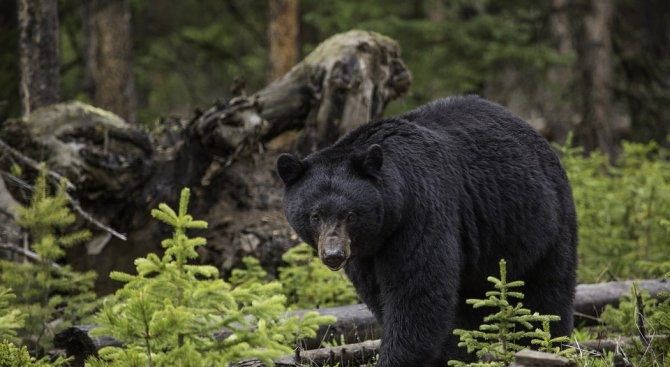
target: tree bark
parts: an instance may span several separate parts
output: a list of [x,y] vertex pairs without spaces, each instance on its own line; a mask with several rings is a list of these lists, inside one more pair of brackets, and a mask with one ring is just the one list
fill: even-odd
[[269,24],[268,29],[269,51],[269,60],[270,72],[269,81],[271,82],[279,78],[289,71],[298,61],[299,49],[298,39],[299,35],[299,4],[298,0],[269,0]]
[[134,78],[132,67],[132,41],[130,0],[85,0],[84,5],[84,26],[86,50],[86,71],[91,98],[96,106],[113,112],[129,122],[135,123],[136,98]]
[[19,0],[18,14],[20,33],[20,47],[19,45],[21,74],[20,91],[22,114],[29,115],[34,109],[57,102],[59,98],[59,55],[58,12],[57,1],[51,0]]
[[613,159],[618,152],[616,132],[612,125],[612,86],[613,64],[612,39],[611,32],[613,8],[613,2],[606,0],[588,0],[585,4],[585,10],[583,18],[583,43],[579,57],[584,78],[583,119],[582,125],[577,132],[577,137],[587,149],[599,148]]
[[574,82],[574,76],[572,66],[567,60],[571,54],[575,53],[571,32],[569,0],[551,0],[551,11],[549,15],[549,30],[553,48],[564,61],[551,67],[548,73],[549,86],[541,90],[546,94],[544,98],[546,107],[543,113],[547,120],[547,130],[544,135],[550,140],[561,144],[565,143],[568,133],[574,129],[574,107],[568,94]]

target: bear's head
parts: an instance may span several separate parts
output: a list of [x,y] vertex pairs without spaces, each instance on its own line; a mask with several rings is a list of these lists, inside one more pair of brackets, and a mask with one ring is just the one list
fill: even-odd
[[290,154],[280,154],[277,163],[277,170],[285,185],[284,208],[288,221],[302,239],[316,249],[323,263],[332,270],[337,270],[343,267],[350,256],[359,257],[373,256],[378,250],[384,218],[384,208],[381,189],[383,156],[382,149],[379,145],[375,144],[360,152],[334,148],[327,149],[313,154],[302,160]]

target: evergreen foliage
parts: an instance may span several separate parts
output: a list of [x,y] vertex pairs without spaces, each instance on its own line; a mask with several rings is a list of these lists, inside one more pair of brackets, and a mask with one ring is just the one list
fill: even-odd
[[[333,272],[325,266],[315,254],[314,250],[304,242],[287,251],[282,257],[285,265],[278,268],[279,276],[278,280],[282,287],[282,291],[288,300],[288,304],[291,309],[305,309],[325,307],[333,307],[357,303],[358,299],[352,284],[342,271]],[[256,258],[248,257],[243,259],[246,268],[233,270],[229,282],[234,285],[241,285],[249,283],[266,281],[267,275]]]
[[65,191],[65,183],[61,182],[56,192],[51,196],[46,177],[46,170],[43,166],[37,178],[30,204],[27,208],[21,208],[18,223],[29,232],[32,250],[38,255],[39,259],[36,263],[18,263],[0,260],[0,284],[11,289],[17,297],[4,299],[25,317],[25,327],[19,330],[19,335],[34,355],[41,355],[51,346],[53,337],[57,331],[79,322],[88,314],[92,314],[95,304],[95,295],[91,290],[96,276],[94,272],[80,273],[72,270],[70,266],[56,264],[65,254],[65,249],[87,239],[90,235],[88,231],[67,232],[67,228],[75,222],[75,218],[68,207],[68,201]]
[[263,282],[267,281],[267,272],[261,267],[259,259],[252,257],[244,257],[242,260],[245,266],[242,269],[236,268],[232,270],[229,280],[230,284],[234,286],[240,286],[252,284],[256,282]]
[[[475,308],[486,307],[495,308],[496,312],[487,315],[484,319],[478,330],[469,330],[457,329],[453,332],[460,337],[459,346],[467,348],[468,353],[476,353],[477,357],[481,359],[485,356],[491,361],[485,362],[466,363],[454,360],[449,361],[449,365],[458,367],[471,366],[508,366],[514,359],[514,354],[525,347],[518,344],[522,339],[530,339],[532,344],[538,345],[542,350],[553,352],[557,350],[554,345],[568,341],[568,337],[551,338],[549,332],[549,322],[559,320],[559,316],[551,315],[541,315],[523,307],[522,302],[516,302],[524,297],[522,292],[513,289],[524,286],[524,281],[507,281],[505,260],[500,260],[500,279],[491,276],[486,279],[493,284],[495,290],[486,292],[486,299],[469,299],[465,301]],[[537,323],[543,325],[542,329],[536,328]]]
[[326,267],[315,254],[314,250],[305,242],[288,250],[281,258],[287,265],[279,268],[279,280],[292,308],[299,309],[340,306],[357,303],[358,299],[353,286],[341,270],[334,272]]
[[16,337],[16,330],[24,326],[24,315],[22,315],[20,310],[10,306],[13,300],[17,297],[10,290],[0,285],[0,340],[10,339]]
[[661,261],[667,258],[667,250],[670,245],[670,153],[653,141],[647,144],[624,142],[622,152],[614,163],[610,163],[608,157],[597,151],[585,155],[581,147],[572,147],[569,140],[566,145],[558,147],[572,186],[579,224],[579,280],[583,283],[597,282],[614,278],[622,279],[659,277],[670,270],[670,261]]
[[32,357],[30,355],[26,347],[17,347],[7,340],[0,340],[0,367],[40,367],[55,366],[55,364],[48,364],[45,360],[37,361]]
[[402,102],[392,104],[386,113],[393,115],[410,109],[435,98],[456,94],[485,93],[484,86],[501,80],[501,70],[509,65],[529,79],[537,77],[551,65],[569,60],[560,60],[547,39],[543,37],[545,17],[549,9],[548,3],[525,0],[507,1],[505,5],[491,0],[467,1],[469,0],[408,2],[368,1],[363,7],[359,1],[352,0],[325,2],[310,0],[300,5],[304,12],[302,28],[315,38],[306,37],[305,54],[328,35],[350,29],[361,29],[379,32],[397,40],[402,47],[403,59],[413,74],[412,94]]
[[207,243],[203,237],[188,238],[185,230],[206,228],[206,222],[193,219],[187,212],[190,191],[184,188],[177,213],[165,204],[160,204],[159,209],[151,211],[153,216],[174,228],[173,237],[161,242],[166,250],[162,257],[152,253],[135,261],[137,276],[114,271],[110,276],[126,284],[112,298],[108,299],[95,321],[102,326],[93,332],[102,335],[110,335],[124,342],[124,347],[107,347],[100,351],[100,360],[89,360],[88,366],[221,366],[247,358],[256,358],[269,365],[273,364],[272,359],[290,353],[296,338],[314,336],[318,325],[335,320],[310,312],[300,319],[286,316],[285,298],[281,293],[281,285],[277,282],[261,283],[253,277],[238,274],[232,285],[223,281],[215,267],[203,265],[191,265],[188,261],[197,258],[196,248]]

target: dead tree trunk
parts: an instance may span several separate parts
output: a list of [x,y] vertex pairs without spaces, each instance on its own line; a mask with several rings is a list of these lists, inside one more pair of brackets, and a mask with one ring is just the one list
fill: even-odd
[[[412,80],[402,61],[398,43],[382,35],[369,32],[354,31],[334,36],[325,41],[286,75],[251,96],[235,98],[225,103],[218,104],[189,121],[164,120],[182,129],[180,133],[159,137],[155,146],[143,132],[113,115],[78,103],[57,105],[40,111],[21,121],[9,121],[0,126],[0,137],[15,149],[35,160],[45,160],[50,168],[68,177],[77,188],[73,195],[84,209],[106,225],[128,235],[126,242],[100,229],[93,228],[96,238],[85,250],[71,248],[67,260],[80,269],[96,269],[100,275],[97,286],[100,292],[108,292],[118,287],[107,278],[110,270],[133,271],[133,258],[161,250],[160,241],[169,235],[168,230],[150,218],[149,211],[161,202],[175,205],[182,187],[192,187],[191,213],[195,218],[208,220],[210,229],[203,234],[208,240],[208,247],[202,248],[200,261],[217,265],[225,274],[245,256],[254,255],[271,271],[280,263],[281,254],[298,241],[285,220],[281,206],[282,186],[275,172],[275,159],[279,152],[291,151],[305,153],[331,143],[345,132],[371,119],[379,118],[388,101],[406,92]],[[15,197],[25,199],[29,194],[7,180],[8,187]],[[0,163],[7,171],[14,160],[11,154],[2,156]]]
[[20,33],[20,62],[21,74],[20,91],[22,114],[29,115],[33,109],[57,102],[59,98],[59,72],[58,11],[57,2],[50,0],[19,0],[18,14]]

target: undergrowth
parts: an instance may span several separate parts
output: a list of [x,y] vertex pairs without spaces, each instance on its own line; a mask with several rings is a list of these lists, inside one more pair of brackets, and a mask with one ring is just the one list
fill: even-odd
[[310,312],[301,317],[287,315],[286,298],[281,291],[281,284],[275,281],[261,282],[249,277],[238,276],[232,284],[220,279],[218,268],[205,265],[192,265],[188,262],[198,257],[196,248],[207,243],[203,237],[188,237],[186,230],[206,228],[207,222],[195,220],[187,213],[189,190],[184,188],[177,213],[164,203],[152,212],[152,216],[174,228],[173,237],[161,242],[166,251],[162,257],[152,253],[146,257],[135,260],[137,275],[115,272],[110,276],[126,284],[107,301],[95,320],[101,326],[93,332],[100,335],[110,335],[124,343],[123,347],[107,347],[100,350],[100,359],[89,359],[87,366],[221,366],[248,358],[256,358],[268,365],[273,365],[273,359],[291,353],[296,339],[315,336],[316,330],[321,324],[334,322],[333,318]]
[[[184,191],[178,211],[162,205],[151,214],[174,229],[173,237],[164,241],[165,255],[150,254],[136,260],[136,274],[112,273],[114,278],[124,283],[124,287],[106,301],[96,319],[103,327],[96,332],[114,336],[125,343],[124,348],[109,348],[101,351],[101,360],[89,360],[89,366],[151,366],[172,365],[197,366],[220,365],[252,356],[269,362],[278,355],[290,354],[295,338],[311,335],[319,324],[328,320],[311,315],[301,320],[285,316],[290,309],[327,307],[353,303],[357,300],[353,288],[341,272],[332,272],[322,265],[309,246],[302,244],[286,252],[276,281],[270,281],[256,259],[245,259],[245,268],[235,270],[227,282],[219,278],[218,270],[210,266],[192,265],[197,247],[205,244],[203,238],[187,236],[187,231],[206,227],[206,223],[195,220],[187,214],[188,191]],[[622,152],[614,163],[598,151],[586,155],[581,148],[566,145],[557,148],[572,184],[579,224],[579,281],[584,283],[615,279],[661,277],[670,270],[667,250],[670,246],[670,153],[656,143],[624,143]],[[74,217],[68,207],[63,183],[52,193],[42,172],[35,185],[35,193],[28,208],[21,212],[19,221],[30,234],[30,249],[37,254],[37,262],[0,261],[0,367],[5,361],[30,366],[46,365],[46,359],[36,360],[52,350],[53,334],[74,323],[82,323],[98,306],[91,289],[96,274],[75,272],[62,262],[65,249],[88,238],[86,232],[71,232]],[[632,337],[635,342],[618,354],[597,354],[578,349],[572,358],[581,366],[610,366],[620,357],[636,366],[662,366],[669,363],[670,343],[659,335],[670,335],[670,298],[650,298],[635,290],[621,301],[618,308],[609,307],[602,316],[603,328],[575,330],[575,339],[622,335]],[[486,321],[491,325],[501,322],[499,317],[531,318],[531,329],[522,324],[506,331],[513,340],[521,334],[536,341],[538,348],[558,353],[555,342],[545,334],[549,321],[517,307],[516,282],[507,282],[502,273],[497,285],[506,284],[507,290],[498,289],[485,300],[472,300],[471,304],[481,307],[492,306],[493,314]],[[469,334],[459,330],[465,347],[477,348],[482,343],[490,343],[489,350],[516,350],[496,327]],[[646,341],[641,336],[643,332],[653,337]]]
[[[0,286],[5,289],[0,293],[0,309],[3,305],[9,308],[8,313],[0,317],[0,333],[7,334],[10,338],[23,346],[13,351],[22,355],[25,348],[35,356],[44,356],[48,351],[53,349],[53,336],[60,330],[82,321],[93,313],[96,303],[96,295],[91,291],[96,276],[94,272],[79,273],[73,270],[70,266],[59,263],[65,255],[65,249],[88,239],[90,235],[88,231],[67,231],[76,220],[68,206],[68,201],[65,191],[66,182],[62,181],[53,195],[47,181],[46,168],[42,166],[34,186],[34,192],[28,207],[19,209],[19,215],[17,221],[30,235],[30,249],[34,252],[36,259],[19,262],[0,260]],[[5,351],[13,350],[6,345]],[[59,358],[55,364],[63,362]]]
[[597,150],[586,155],[581,147],[572,147],[569,141],[566,145],[557,147],[572,186],[579,224],[579,281],[584,284],[617,279],[628,279],[658,277],[670,271],[670,259],[666,256],[670,246],[670,152],[655,142],[644,144],[623,141],[623,150],[614,163],[610,162],[608,157]]
[[490,314],[484,317],[483,324],[476,330],[455,329],[453,333],[461,338],[458,346],[467,349],[468,353],[475,353],[480,361],[486,357],[484,362],[467,363],[455,360],[448,361],[449,366],[462,367],[476,367],[480,366],[501,367],[507,366],[514,361],[515,353],[527,347],[520,344],[521,340],[528,339],[538,350],[560,355],[571,355],[570,349],[561,350],[560,345],[569,341],[569,337],[560,337],[552,338],[549,331],[550,322],[560,320],[560,316],[552,315],[541,315],[523,307],[521,301],[524,297],[523,292],[514,289],[523,287],[524,281],[507,281],[506,260],[499,261],[500,278],[490,276],[486,279],[492,283],[495,290],[486,292],[486,299],[467,299],[466,303],[475,308],[488,307],[493,309]]

